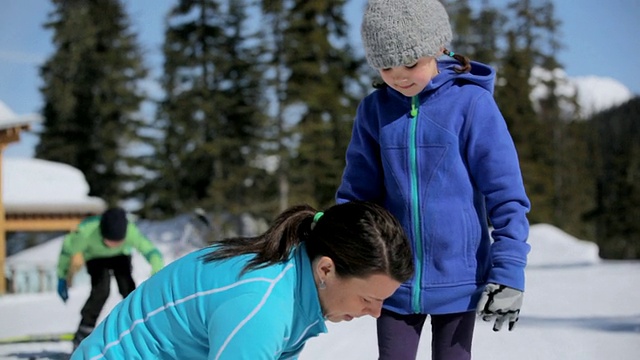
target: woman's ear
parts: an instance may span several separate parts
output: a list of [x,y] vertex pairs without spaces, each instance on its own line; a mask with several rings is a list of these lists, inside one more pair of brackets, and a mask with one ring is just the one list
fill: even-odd
[[332,259],[326,256],[319,257],[316,262],[315,270],[320,280],[324,281],[329,275],[335,271],[335,267]]

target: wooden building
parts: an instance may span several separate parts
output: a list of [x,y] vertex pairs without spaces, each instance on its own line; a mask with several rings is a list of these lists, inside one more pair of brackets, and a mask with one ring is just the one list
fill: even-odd
[[[16,116],[0,101],[0,295],[6,293],[7,287],[5,270],[6,262],[6,232],[27,232],[72,231],[85,216],[100,214],[106,206],[103,200],[87,196],[88,186],[81,171],[67,165],[36,159],[9,158],[3,159],[4,151],[9,144],[20,141],[21,132],[30,130],[31,125],[41,120],[38,116]],[[81,196],[68,196],[67,189],[61,189],[59,180],[73,179],[74,183],[66,185],[75,187],[74,191]]]

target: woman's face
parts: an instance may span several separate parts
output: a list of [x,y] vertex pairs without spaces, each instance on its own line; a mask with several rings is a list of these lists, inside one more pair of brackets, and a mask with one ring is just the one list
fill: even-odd
[[[334,263],[329,257],[323,257],[315,262],[315,278],[321,306],[325,319],[333,322],[348,321],[366,315],[370,315],[376,318],[380,316],[383,301],[392,295],[399,286],[399,282],[384,274],[376,274],[363,278],[341,278],[336,276]],[[324,286],[320,285],[323,280]]]
[[413,63],[402,66],[383,69],[379,70],[382,79],[387,85],[408,97],[414,96],[421,92],[438,73],[436,57],[422,57]]

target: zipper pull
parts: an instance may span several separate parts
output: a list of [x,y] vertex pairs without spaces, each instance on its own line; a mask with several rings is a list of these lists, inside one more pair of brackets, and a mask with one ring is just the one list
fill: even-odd
[[411,106],[411,117],[414,118],[417,116],[418,112],[418,105],[417,107],[418,101],[418,97],[417,95],[412,97]]

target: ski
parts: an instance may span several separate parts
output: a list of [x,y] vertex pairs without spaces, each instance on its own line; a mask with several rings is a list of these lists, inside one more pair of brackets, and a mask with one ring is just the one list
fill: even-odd
[[49,334],[41,334],[27,335],[8,337],[4,338],[0,338],[0,345],[12,344],[23,343],[48,342],[56,342],[73,341],[74,333],[51,333]]

